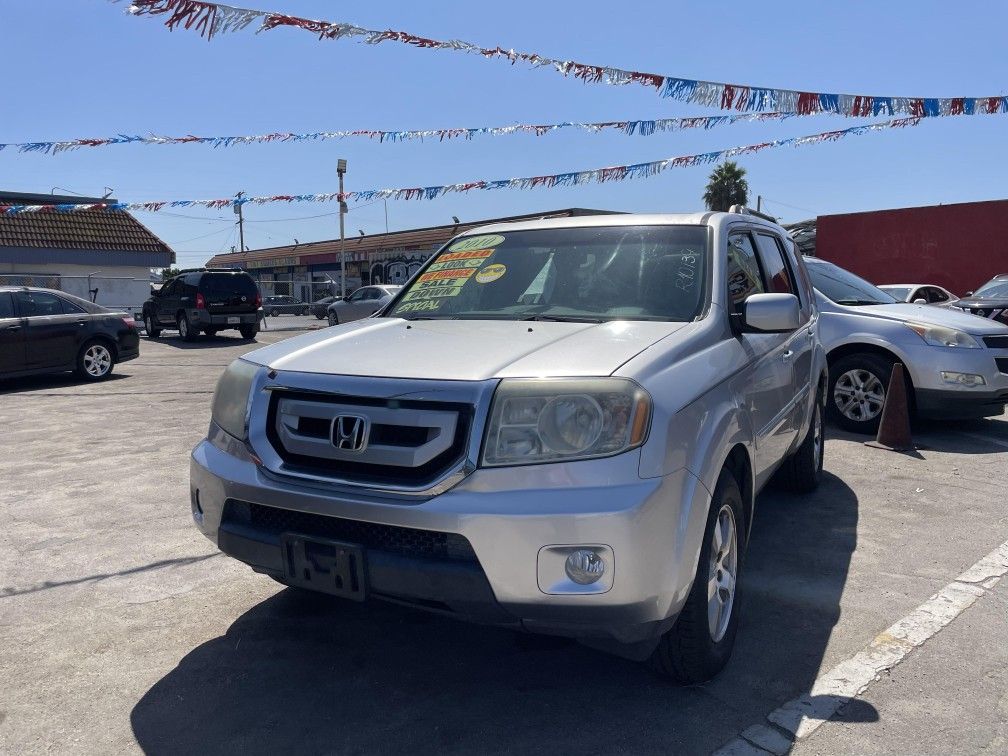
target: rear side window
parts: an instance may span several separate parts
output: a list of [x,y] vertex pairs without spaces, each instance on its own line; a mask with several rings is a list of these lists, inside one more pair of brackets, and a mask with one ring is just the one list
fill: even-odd
[[64,314],[63,302],[56,296],[43,292],[17,292],[19,308],[23,317],[36,317],[58,315]]
[[13,305],[13,300],[11,294],[7,292],[0,292],[0,319],[11,318],[15,317]]
[[797,294],[793,279],[783,257],[783,252],[778,241],[772,236],[758,233],[756,237],[763,268],[768,285],[769,293],[780,293]]
[[765,293],[766,289],[762,276],[756,252],[749,234],[734,234],[729,237],[728,252],[727,276],[730,312],[734,314],[741,314],[743,301],[752,294]]
[[258,290],[255,282],[250,276],[242,274],[204,274],[200,282],[199,288],[207,294],[244,295],[254,298]]

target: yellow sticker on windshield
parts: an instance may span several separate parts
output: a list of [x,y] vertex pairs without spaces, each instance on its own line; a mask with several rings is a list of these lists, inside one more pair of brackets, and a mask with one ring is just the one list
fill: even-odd
[[497,263],[488,266],[478,271],[475,276],[475,280],[481,284],[489,283],[497,280],[505,275],[507,267],[503,264]]
[[483,250],[496,247],[505,241],[505,237],[498,235],[480,235],[482,236],[466,237],[458,240],[449,247],[449,251],[455,252],[458,251]]

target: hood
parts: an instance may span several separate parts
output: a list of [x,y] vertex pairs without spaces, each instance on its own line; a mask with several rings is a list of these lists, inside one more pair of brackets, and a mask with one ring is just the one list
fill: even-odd
[[286,340],[245,355],[245,359],[282,371],[396,378],[473,381],[509,377],[553,377],[606,376],[656,342],[692,324],[669,322],[616,321],[596,324],[549,322],[454,320],[407,321],[390,318],[370,318]]
[[955,302],[955,306],[960,307],[967,307],[971,309],[982,309],[986,311],[994,309],[1003,309],[1008,308],[1008,297],[994,297],[990,298],[976,297],[964,297],[959,299]]
[[995,334],[1003,331],[1008,332],[1008,327],[996,323],[984,318],[963,312],[957,309],[905,303],[857,306],[844,306],[831,303],[829,309],[843,314],[870,316],[895,321],[905,322],[910,321],[930,325],[938,325],[963,331],[972,334]]

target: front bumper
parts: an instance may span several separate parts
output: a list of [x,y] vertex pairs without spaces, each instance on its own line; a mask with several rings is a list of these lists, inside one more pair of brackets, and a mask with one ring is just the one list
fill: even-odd
[[[192,451],[191,492],[194,519],[201,531],[225,552],[261,571],[280,577],[284,567],[278,532],[223,518],[226,503],[238,502],[347,521],[463,536],[476,556],[469,562],[397,554],[380,546],[366,548],[366,577],[372,595],[452,614],[462,619],[521,627],[532,631],[632,643],[653,640],[672,624],[692,586],[710,494],[685,468],[662,478],[641,479],[637,451],[602,460],[521,467],[476,470],[453,489],[420,503],[395,501],[279,477],[264,470],[242,452],[244,446],[232,439],[228,452],[206,439]],[[557,562],[543,563],[544,546],[602,545],[610,550],[612,586],[597,593],[555,592],[549,581],[564,575],[543,574]]]
[[[1001,415],[1008,400],[1008,372],[1000,372],[1008,359],[1008,349],[981,348],[977,349],[942,348],[922,344],[911,351],[906,362],[913,382],[916,410],[921,416],[944,419],[966,419]],[[964,373],[984,376],[985,385],[974,387],[957,386],[943,382],[941,371]],[[982,342],[983,337],[975,337]]]

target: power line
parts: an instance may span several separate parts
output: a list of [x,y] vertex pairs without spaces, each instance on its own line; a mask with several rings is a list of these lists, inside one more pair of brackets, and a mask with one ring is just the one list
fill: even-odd
[[177,242],[173,242],[174,245],[180,245],[188,243],[194,241],[223,233],[229,230],[234,230],[233,229],[219,229],[215,231],[195,237],[185,240]]

